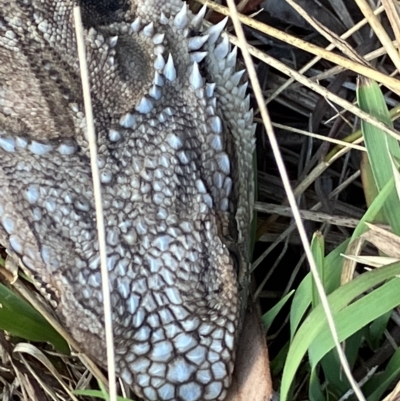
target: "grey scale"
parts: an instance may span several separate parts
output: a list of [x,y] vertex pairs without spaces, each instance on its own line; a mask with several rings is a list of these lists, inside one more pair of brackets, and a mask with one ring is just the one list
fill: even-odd
[[[117,374],[145,401],[223,401],[231,382],[237,341],[247,296],[249,230],[253,197],[252,157],[254,146],[254,123],[242,71],[236,71],[236,48],[232,48],[223,30],[226,20],[208,29],[203,25],[204,7],[195,17],[181,0],[81,0],[83,22],[99,156],[113,317]],[[33,278],[38,289],[47,297],[61,321],[85,351],[102,366],[106,366],[103,307],[95,213],[86,126],[72,14],[73,0],[0,0],[0,241],[14,260]]]

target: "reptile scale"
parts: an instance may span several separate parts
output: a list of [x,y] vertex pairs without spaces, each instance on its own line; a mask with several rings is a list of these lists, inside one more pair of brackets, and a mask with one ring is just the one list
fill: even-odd
[[[143,399],[149,401],[188,401],[223,400],[231,383],[237,341],[248,292],[249,227],[252,215],[253,189],[252,159],[255,128],[243,71],[236,71],[237,48],[232,48],[223,30],[226,20],[208,29],[204,24],[205,7],[194,16],[182,0],[80,0],[98,150],[98,162],[101,178],[113,320],[117,374]],[[86,352],[100,365],[106,366],[102,290],[92,180],[73,16],[73,0],[0,0],[0,240],[10,255],[33,280],[52,305],[59,319]]]

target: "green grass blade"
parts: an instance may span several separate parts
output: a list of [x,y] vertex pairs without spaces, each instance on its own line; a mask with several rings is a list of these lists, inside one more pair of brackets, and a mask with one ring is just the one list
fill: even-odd
[[[323,357],[320,363],[324,373],[327,391],[335,396],[333,399],[340,399],[350,388],[350,384],[342,369],[340,361],[335,348]],[[362,340],[362,331],[360,331],[355,334],[346,340],[344,347],[345,354],[351,368],[353,366],[358,357],[359,346]]]
[[283,370],[289,347],[289,342],[287,342],[279,351],[278,355],[274,358],[271,360],[270,367],[272,377],[277,377],[282,371]]
[[[311,272],[302,280],[302,281],[298,287],[294,296],[290,313],[290,323],[291,339],[292,339],[306,312],[311,304],[312,294],[311,290],[312,280]],[[325,289],[328,295],[339,286],[342,262],[341,254],[345,252],[349,241],[346,241],[341,244],[326,257],[324,261],[324,279]]]
[[316,368],[311,371],[309,382],[309,397],[310,401],[324,401],[326,400],[325,396],[322,391],[321,386]]
[[[388,181],[393,178],[393,172],[392,159],[400,160],[400,147],[397,140],[389,135],[366,122],[362,120],[361,125],[364,140],[376,185],[380,192]],[[385,100],[379,87],[376,83],[371,80],[365,78],[361,78],[357,90],[357,96],[359,107],[392,128],[393,126]],[[396,234],[400,234],[400,213],[398,213],[400,205],[397,192],[393,191],[388,197],[384,205],[383,210],[386,219]]]
[[[102,391],[98,390],[93,390],[87,389],[85,390],[76,390],[73,392],[74,394],[80,396],[78,395],[89,397],[98,398],[107,401],[109,401],[110,398],[109,398],[108,394],[104,394]],[[117,395],[117,400],[120,401],[133,401],[133,400],[118,396]]]
[[391,310],[378,318],[371,324],[366,335],[366,339],[372,349],[377,349],[379,346],[383,335],[391,316]]
[[262,316],[262,321],[263,325],[267,328],[271,326],[275,318],[286,303],[296,290],[292,290],[273,307],[267,312]]
[[[342,342],[374,320],[391,310],[400,304],[400,293],[399,289],[400,281],[396,278],[376,289],[335,314],[335,321],[339,339]],[[324,329],[320,331],[318,335],[311,344],[309,350],[310,360],[313,367],[317,365],[322,358],[326,354],[335,347],[331,333],[327,324]]]
[[365,222],[374,223],[376,218],[376,217],[380,215],[380,212],[383,208],[387,198],[393,193],[395,192],[395,187],[394,180],[392,177],[386,184],[375,199],[361,219],[354,231],[350,241],[352,241],[358,238],[369,229]]
[[[322,233],[318,231],[314,233],[311,244],[311,249],[318,271],[321,281],[325,289],[325,273],[324,264],[325,254],[324,239]],[[320,300],[316,286],[314,280],[312,282],[312,308],[314,308],[319,304]]]
[[364,392],[367,396],[367,401],[378,401],[382,399],[383,393],[387,390],[390,385],[400,378],[400,348],[398,348],[391,358],[385,369],[384,373],[377,374],[367,382],[363,388]]
[[[313,342],[326,325],[326,318],[322,307],[319,304],[306,319],[299,329],[294,337],[289,349],[288,354],[283,373],[281,387],[281,400],[286,401],[288,393],[296,372],[300,364],[302,359]],[[357,297],[361,295],[369,289],[391,278],[400,273],[400,262],[380,269],[368,272],[356,278],[350,282],[340,287],[327,297],[333,314],[337,313]]]
[[14,336],[23,338],[30,341],[41,342],[48,342],[52,344],[59,353],[69,354],[69,348],[66,342],[50,324],[29,304],[14,293],[4,285],[0,284],[0,329],[7,331]]

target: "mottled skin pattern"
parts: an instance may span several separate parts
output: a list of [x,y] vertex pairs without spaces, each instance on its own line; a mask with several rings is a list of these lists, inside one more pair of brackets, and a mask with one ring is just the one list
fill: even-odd
[[[220,36],[222,25],[207,32],[203,25],[201,13],[195,19],[181,0],[83,0],[81,4],[99,155],[113,316],[117,373],[146,401],[182,401],[223,400],[230,384],[241,317],[247,295],[248,228],[250,223],[253,191],[251,166],[254,128],[245,85],[240,85],[242,72],[236,73],[236,49],[232,49],[225,35]],[[71,0],[0,0],[0,240],[10,254],[35,280],[38,287],[50,300],[59,318],[85,351],[101,365],[106,366],[100,269],[90,165]]]

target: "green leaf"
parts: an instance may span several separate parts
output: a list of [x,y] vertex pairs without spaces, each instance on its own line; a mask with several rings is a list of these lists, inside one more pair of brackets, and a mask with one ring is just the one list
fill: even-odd
[[[350,389],[350,385],[342,369],[340,361],[338,357],[336,349],[333,349],[323,357],[320,363],[322,367],[327,385],[327,391],[335,395],[334,399],[338,399]],[[361,330],[346,340],[344,347],[345,354],[351,368],[358,357],[359,346],[360,346],[362,339],[362,330]],[[315,370],[318,365],[314,368]]]
[[287,342],[280,350],[277,356],[271,361],[270,368],[272,377],[277,377],[281,372],[283,370],[289,347],[289,342]]
[[292,290],[273,307],[267,312],[262,316],[262,321],[263,325],[267,328],[271,326],[275,318],[286,303],[295,291],[296,290]]
[[[365,144],[367,151],[376,185],[380,192],[393,176],[393,167],[392,160],[400,160],[400,147],[396,139],[381,130],[362,120],[361,121],[361,126]],[[393,127],[389,112],[387,108],[385,100],[379,86],[373,81],[366,78],[360,78],[359,85],[357,91],[357,97],[360,108],[378,119],[389,127]],[[400,204],[397,192],[394,191],[389,194],[383,207],[385,217],[395,233],[400,235],[400,215],[398,211]]]
[[[290,346],[282,377],[281,390],[281,400],[286,401],[289,389],[302,359],[319,334],[326,327],[326,320],[323,308],[320,304],[312,311],[298,330]],[[400,273],[400,263],[386,266],[378,270],[371,271],[363,274],[339,288],[327,297],[333,314],[335,315],[356,298],[369,289],[391,278]]]
[[[321,281],[325,289],[325,281],[324,260],[325,254],[324,239],[322,233],[318,231],[314,233],[311,244],[311,249]],[[315,308],[319,304],[320,300],[317,288],[313,279],[312,284],[312,307]]]
[[[105,386],[102,382],[98,381],[97,382],[100,388],[100,390],[94,390],[90,389],[78,390],[74,391],[74,394],[79,395],[91,397],[100,398],[104,400],[109,401],[110,399],[109,395]],[[117,400],[120,401],[133,401],[133,400],[117,396]]]
[[[111,400],[108,394],[104,394],[103,392],[99,390],[94,390],[86,389],[84,390],[76,390],[73,392],[75,395],[79,395],[89,397],[99,398],[107,401]],[[117,400],[120,401],[133,401],[133,400],[118,396],[117,395]]]
[[[293,299],[290,314],[290,321],[291,339],[292,339],[299,325],[311,303],[312,291],[311,292],[312,280],[311,272],[301,282],[297,289]],[[327,294],[329,294],[339,286],[341,273],[342,261],[341,255],[345,252],[349,241],[346,241],[341,244],[326,257],[324,261],[324,280]]]
[[[400,304],[400,292],[399,290],[400,282],[396,277],[353,303],[342,310],[338,311],[334,316],[337,331],[340,342],[342,342],[368,324],[394,308]],[[314,367],[329,351],[335,347],[331,333],[327,325],[319,333],[311,344],[309,349],[310,361]]]
[[366,338],[372,349],[374,349],[378,348],[391,316],[391,311],[389,311],[373,321],[371,324],[367,333],[367,338]]
[[14,336],[23,338],[30,341],[41,342],[48,342],[52,344],[59,353],[69,354],[69,348],[66,342],[56,330],[29,304],[18,296],[4,285],[0,284],[0,329],[7,331]]
[[326,399],[321,389],[321,385],[319,381],[318,374],[316,369],[312,369],[310,376],[309,385],[309,397],[310,401],[322,401],[326,400]]
[[388,388],[391,384],[400,378],[400,349],[399,347],[391,358],[385,369],[384,373],[377,374],[365,384],[363,388],[363,392],[367,395],[367,401],[378,401],[382,399],[382,395]]

